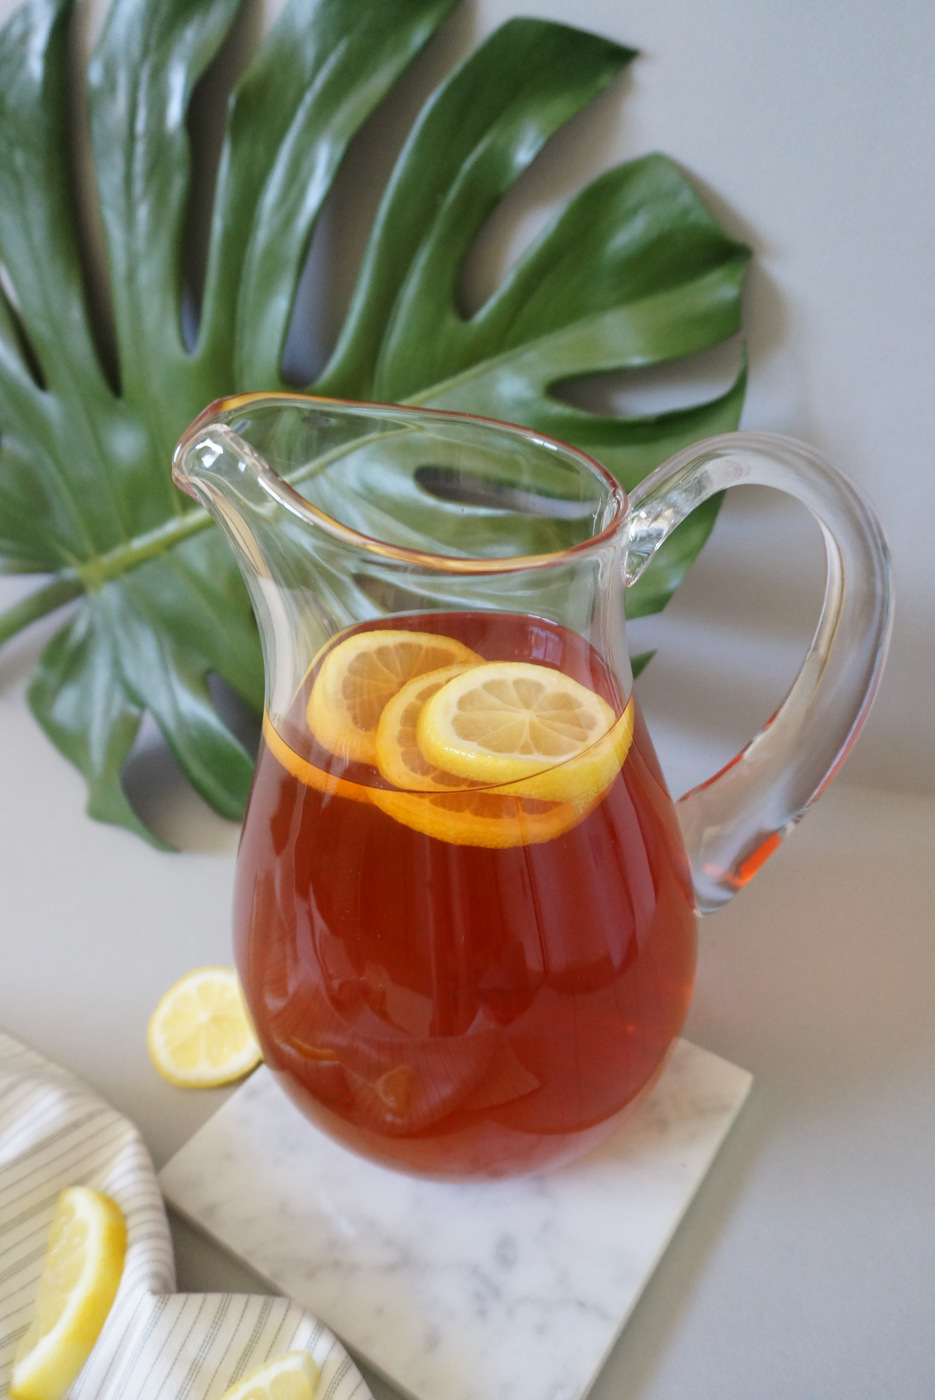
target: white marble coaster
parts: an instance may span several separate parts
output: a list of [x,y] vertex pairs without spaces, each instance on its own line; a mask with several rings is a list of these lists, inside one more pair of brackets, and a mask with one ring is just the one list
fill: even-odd
[[275,1286],[313,1311],[355,1352],[398,1388],[419,1400],[577,1400],[587,1392],[747,1095],[752,1079],[748,1073],[682,1040],[653,1091],[609,1140],[581,1161],[550,1175],[474,1185],[430,1183],[382,1170],[344,1151],[305,1122],[264,1069],[258,1070],[164,1168],[159,1178],[168,1202]]

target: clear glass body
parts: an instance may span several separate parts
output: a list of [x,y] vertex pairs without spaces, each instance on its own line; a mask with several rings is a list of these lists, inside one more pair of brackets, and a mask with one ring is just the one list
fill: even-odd
[[[858,606],[886,574],[885,554],[867,510],[820,464],[829,561],[846,552],[851,590],[831,582],[810,665],[776,716],[751,768],[749,750],[702,791],[671,802],[633,693],[625,636],[623,592],[677,521],[714,489],[768,471],[788,490],[795,475],[774,441],[724,439],[654,475],[630,506],[615,479],[586,455],[521,429],[451,414],[269,394],[214,404],[189,430],[176,452],[175,479],[209,508],[236,548],[261,627],[267,670],[265,731],[239,853],[235,901],[235,957],[267,1063],[302,1110],[338,1141],[382,1164],[438,1178],[494,1177],[549,1168],[576,1156],[609,1131],[659,1074],[687,1013],[695,967],[696,911],[722,902],[829,778],[863,719],[882,663],[889,607]],[[806,764],[797,755],[804,726],[812,729],[820,753]],[[850,637],[844,679],[833,677],[842,626]],[[814,470],[793,491],[813,507]],[[528,728],[514,737],[517,705]]]

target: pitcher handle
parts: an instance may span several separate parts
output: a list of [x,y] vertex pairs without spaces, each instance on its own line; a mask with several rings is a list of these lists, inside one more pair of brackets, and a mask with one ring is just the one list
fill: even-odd
[[647,477],[631,494],[631,517],[626,582],[633,584],[671,531],[696,507],[723,488],[746,483],[775,487],[805,504],[819,522],[827,551],[825,595],[815,635],[793,686],[763,730],[722,770],[678,800],[677,809],[692,869],[699,910],[704,913],[720,907],[754,875],[838,771],[866,718],[879,681],[888,642],[892,613],[889,553],[880,523],[854,486],[813,449],[790,438],[771,433],[737,432],[713,437],[682,451]]

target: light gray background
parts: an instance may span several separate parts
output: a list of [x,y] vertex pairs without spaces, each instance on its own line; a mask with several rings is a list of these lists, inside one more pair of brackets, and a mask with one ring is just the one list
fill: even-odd
[[[703,928],[701,976],[688,1034],[755,1072],[754,1095],[597,1385],[596,1400],[931,1399],[935,1386],[930,1334],[935,1275],[933,1070],[935,737],[932,708],[935,553],[929,541],[935,480],[930,460],[935,398],[935,293],[933,281],[935,8],[920,0],[809,4],[787,0],[655,0],[651,3],[468,0],[352,151],[316,254],[338,270],[324,329],[338,320],[379,185],[414,109],[440,73],[506,16],[522,12],[563,19],[611,35],[642,50],[633,70],[553,143],[489,226],[465,276],[467,302],[479,300],[561,198],[609,164],[657,148],[678,160],[729,229],[755,247],[745,311],[752,374],[744,426],[790,432],[820,446],[867,490],[893,544],[899,603],[891,662],[878,705],[840,781],[753,885]],[[49,627],[43,626],[0,651],[0,1025],[76,1070],[140,1125],[160,1165],[224,1097],[182,1093],[158,1082],[147,1063],[142,1031],[154,1001],[172,979],[199,962],[228,960],[228,906],[235,833],[185,793],[149,738],[135,760],[135,790],[186,854],[168,857],[84,817],[82,783],[36,731],[23,702],[23,681]],[[662,646],[640,689],[676,792],[724,760],[772,709],[800,659],[821,587],[817,532],[793,510],[754,490],[735,493],[705,553],[667,614],[639,638]],[[735,346],[677,375],[591,390],[622,405],[684,402],[727,383],[738,350]],[[179,1225],[180,1283],[187,1288],[257,1287],[247,1274]],[[0,607],[20,594],[21,581],[0,579]],[[92,31],[103,5],[86,12]]]

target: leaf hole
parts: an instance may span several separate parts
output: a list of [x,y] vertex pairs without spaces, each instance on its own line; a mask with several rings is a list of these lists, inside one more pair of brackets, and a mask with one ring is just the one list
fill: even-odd
[[605,167],[615,164],[623,87],[630,82],[629,70],[625,70],[605,90],[552,134],[498,202],[477,233],[461,267],[456,288],[456,304],[463,319],[471,320],[492,298],[549,225],[560,207]]
[[350,308],[382,198],[398,157],[425,103],[454,66],[470,52],[478,25],[472,6],[459,5],[415,57],[351,138],[315,227],[299,282],[283,352],[282,373],[286,383],[305,388],[319,378],[336,344]]
[[220,718],[248,752],[255,756],[259,747],[262,720],[256,710],[242,698],[224,678],[211,671],[207,677],[207,685],[211,700]]
[[214,200],[228,116],[228,101],[233,89],[261,38],[263,21],[262,6],[254,0],[240,9],[214,58],[193,87],[186,118],[190,163],[190,177],[182,240],[182,291],[180,312],[183,341],[190,352],[196,348],[207,271]]
[[18,347],[33,379],[39,388],[45,390],[47,385],[43,369],[25,327],[15,290],[10,280],[5,266],[0,261],[0,308],[12,326]]
[[[137,736],[121,770],[120,781],[127,799],[140,819],[159,839],[178,850],[207,852],[228,851],[236,839],[236,824],[215,812],[190,784],[183,770],[170,750],[154,718],[147,710],[143,716]],[[223,721],[251,754],[258,752],[261,719],[222,678],[212,673],[207,676],[208,689],[213,703]]]
[[550,518],[574,520],[595,516],[602,509],[602,502],[597,500],[576,501],[554,497],[523,489],[492,479],[442,465],[424,464],[415,469],[414,478],[421,489],[431,496],[443,502]]
[[562,381],[551,386],[551,394],[565,403],[601,417],[640,418],[700,406],[728,391],[736,380],[743,363],[743,341],[739,335],[694,354],[661,364],[635,369],[608,372]]
[[91,140],[87,85],[85,79],[92,38],[90,5],[75,6],[68,33],[68,56],[65,91],[65,141],[68,194],[74,221],[74,238],[87,315],[89,333],[105,378],[115,394],[120,394],[120,369],[107,242],[99,199]]
[[125,796],[139,818],[156,838],[175,850],[203,853],[229,852],[236,841],[237,828],[235,824],[217,814],[192,787],[167,745],[154,718],[147,712],[143,717],[133,746],[121,769],[120,780]]
[[440,606],[438,602],[425,597],[415,591],[407,589],[388,579],[359,573],[352,575],[354,585],[383,613],[388,614],[429,611]]
[[326,207],[317,221],[297,284],[281,360],[281,373],[285,384],[299,389],[310,385],[322,372],[335,342],[338,323],[335,298],[334,266],[339,256],[332,209]]

